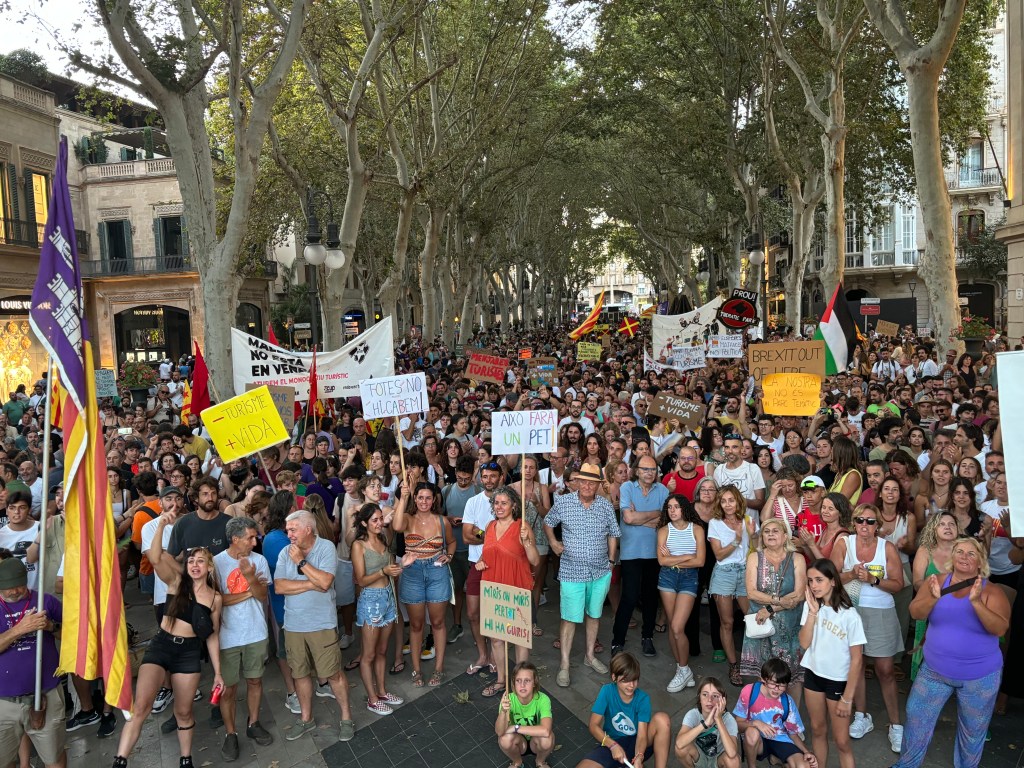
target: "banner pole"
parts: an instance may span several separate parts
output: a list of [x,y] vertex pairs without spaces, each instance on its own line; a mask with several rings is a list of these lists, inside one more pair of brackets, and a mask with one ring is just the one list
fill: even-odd
[[523,471],[525,460],[525,453],[521,453],[520,458],[520,463],[521,487],[520,491],[521,499],[521,532],[526,526],[526,509],[525,486],[525,478],[523,475]]
[[[39,553],[37,579],[37,609],[40,614],[45,611],[45,592],[44,577],[46,562],[47,538],[47,518],[49,495],[49,478],[52,437],[52,403],[54,375],[51,355],[47,354],[46,361],[47,378],[46,382],[47,386],[46,400],[44,408],[44,433],[42,465],[43,495],[40,514]],[[34,709],[39,712],[42,708],[42,680],[43,640],[44,628],[36,631],[35,666]]]

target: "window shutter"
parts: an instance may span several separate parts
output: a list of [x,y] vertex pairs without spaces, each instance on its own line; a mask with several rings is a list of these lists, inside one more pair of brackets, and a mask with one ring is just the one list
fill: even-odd
[[34,192],[32,182],[33,172],[26,168],[23,175],[25,212],[24,220],[30,225],[26,229],[26,234],[34,234],[34,226],[36,217]]
[[162,220],[159,218],[153,218],[153,230],[155,249],[155,256],[160,260],[164,255],[164,248],[162,226]]
[[19,201],[17,172],[13,164],[8,164],[7,167],[9,182],[8,187],[10,195],[9,208],[12,219],[16,220],[20,219]]
[[109,258],[107,231],[107,226],[105,222],[101,222],[98,226],[97,235],[98,233],[99,251],[101,262],[108,262]]
[[183,258],[186,265],[191,265],[188,231],[184,214],[183,212],[180,217],[181,235],[181,249]]
[[127,219],[124,223],[124,231],[125,251],[128,261],[133,261],[133,252],[132,229],[131,222]]

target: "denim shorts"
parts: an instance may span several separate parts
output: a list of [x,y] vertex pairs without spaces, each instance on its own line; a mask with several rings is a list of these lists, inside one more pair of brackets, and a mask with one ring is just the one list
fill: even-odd
[[392,595],[391,587],[372,587],[362,589],[357,603],[356,618],[356,626],[385,627],[396,621],[397,611]]
[[436,566],[436,559],[418,559],[403,570],[400,581],[400,599],[402,603],[409,605],[428,603],[437,603],[448,602],[452,596],[451,587],[451,572],[447,565]]
[[716,563],[713,570],[708,591],[711,595],[734,596],[746,597],[745,576],[746,563],[734,563],[726,564]]
[[698,573],[699,569],[691,567],[680,568],[663,566],[660,570],[658,581],[658,591],[679,594],[687,594],[696,598],[698,586]]
[[139,589],[141,594],[148,596],[153,596],[154,592],[155,578],[154,572],[149,574],[139,574]]

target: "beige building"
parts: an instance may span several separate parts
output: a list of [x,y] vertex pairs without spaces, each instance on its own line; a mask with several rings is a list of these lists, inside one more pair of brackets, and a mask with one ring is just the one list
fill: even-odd
[[[101,367],[113,368],[130,359],[155,362],[166,357],[176,359],[191,351],[193,337],[202,347],[205,326],[200,279],[194,265],[174,162],[169,156],[158,116],[150,108],[119,102],[115,107],[117,124],[101,121],[90,115],[90,101],[79,99],[80,85],[64,78],[52,75],[35,87],[0,77],[0,153],[6,152],[5,179],[20,181],[16,194],[5,194],[4,220],[15,242],[0,243],[5,258],[0,268],[0,305],[8,293],[8,304],[30,295],[38,268],[38,230],[41,234],[60,134],[67,137],[69,146],[68,176],[90,327]],[[244,281],[235,318],[237,326],[261,337],[265,333],[270,303],[269,281],[277,276],[276,262],[265,260],[262,275]],[[7,259],[5,249],[10,249],[16,260]],[[33,361],[33,369],[42,369],[41,361]]]
[[1000,239],[1008,245],[1007,312],[1007,331],[1012,347],[1024,336],[1024,187],[1024,78],[1024,6],[1018,2],[1009,2],[1007,6],[1007,53],[1008,117],[1006,179],[1008,204],[1006,223],[1000,231]]

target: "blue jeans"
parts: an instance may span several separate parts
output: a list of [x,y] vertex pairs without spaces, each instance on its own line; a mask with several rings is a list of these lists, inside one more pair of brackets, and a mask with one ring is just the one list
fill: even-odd
[[979,679],[966,681],[947,678],[939,675],[931,669],[925,661],[921,666],[907,701],[907,716],[901,757],[893,768],[917,768],[922,765],[938,719],[945,704],[952,694],[957,698],[957,728],[953,758],[953,768],[976,768],[980,765],[987,731],[998,692],[1002,669]]
[[662,592],[668,592],[676,594],[686,594],[696,597],[698,588],[699,569],[693,568],[663,567],[660,572],[658,580],[658,590]]
[[401,602],[408,605],[415,604],[448,602],[452,594],[451,589],[451,572],[447,565],[435,566],[436,559],[418,559],[404,569],[400,581],[400,598]]

